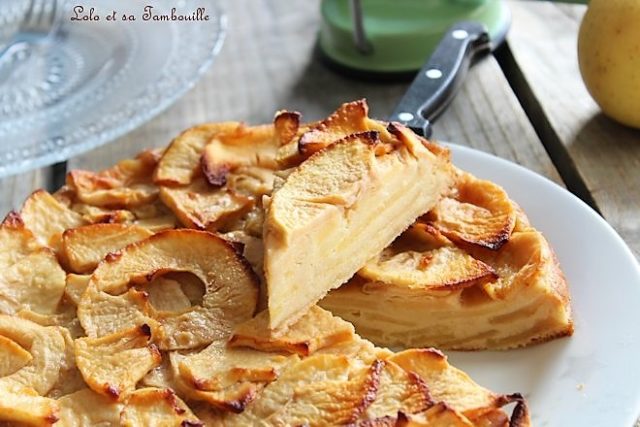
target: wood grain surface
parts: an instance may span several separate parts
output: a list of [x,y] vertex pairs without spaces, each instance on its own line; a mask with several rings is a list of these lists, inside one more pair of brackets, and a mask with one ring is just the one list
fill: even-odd
[[577,61],[577,35],[580,21],[586,8],[582,6],[557,5],[549,2],[510,2],[514,20],[508,39],[510,54],[514,62],[510,71],[520,76],[511,80],[540,136],[570,188],[588,192],[580,195],[595,206],[629,244],[636,256],[640,256],[640,131],[625,127],[614,122],[603,115],[588,93],[580,77]]
[[[301,2],[292,7],[287,1],[252,2],[252,7],[247,0],[229,3],[229,34],[222,52],[213,67],[194,89],[170,109],[154,120],[118,141],[75,158],[68,163],[71,168],[103,168],[146,147],[165,145],[184,128],[203,121],[242,120],[253,124],[270,122],[276,110],[284,108],[301,111],[306,119],[313,120],[327,115],[343,102],[364,97],[368,99],[373,116],[384,118],[389,114],[408,86],[408,82],[392,83],[377,83],[354,80],[332,72],[313,54],[319,21],[319,2]],[[435,138],[466,144],[517,162],[557,181],[559,178],[495,59],[490,57],[475,66],[457,98],[435,125]]]
[[48,168],[43,168],[32,171],[23,173],[0,179],[0,220],[8,212],[12,210],[19,210],[25,198],[36,189],[41,188],[47,188],[49,177],[47,172]]

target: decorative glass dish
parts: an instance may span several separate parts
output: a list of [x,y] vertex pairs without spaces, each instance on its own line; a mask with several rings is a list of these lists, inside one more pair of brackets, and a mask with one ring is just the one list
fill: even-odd
[[137,2],[114,2],[110,0],[85,0],[74,3],[65,2],[56,25],[51,34],[41,40],[8,49],[0,58],[0,177],[59,162],[108,142],[136,128],[168,107],[195,84],[220,50],[225,36],[226,18],[215,0],[184,0],[180,1],[158,0],[148,4]]

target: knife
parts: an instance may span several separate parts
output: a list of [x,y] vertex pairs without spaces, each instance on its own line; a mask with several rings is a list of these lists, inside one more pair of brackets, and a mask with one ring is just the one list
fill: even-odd
[[491,43],[488,31],[484,25],[474,21],[462,21],[455,24],[448,29],[431,56],[419,71],[401,100],[390,117],[390,121],[397,121],[410,128],[419,135],[429,138],[432,133],[432,124],[450,103],[459,89],[470,67],[481,57],[487,54],[503,40]]

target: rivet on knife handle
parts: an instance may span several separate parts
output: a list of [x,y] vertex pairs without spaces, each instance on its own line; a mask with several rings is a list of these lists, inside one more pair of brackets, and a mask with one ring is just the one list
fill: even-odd
[[423,66],[414,79],[409,88],[391,116],[389,120],[401,122],[416,132],[426,137],[431,136],[431,124],[448,105],[455,95],[475,57],[490,51],[490,46],[488,33],[484,25],[476,22],[460,22],[455,24],[448,30],[430,58]]

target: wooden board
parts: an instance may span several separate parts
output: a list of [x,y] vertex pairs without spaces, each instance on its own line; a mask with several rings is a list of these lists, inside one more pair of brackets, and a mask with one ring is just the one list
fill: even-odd
[[516,97],[509,86],[496,60],[491,56],[475,66],[469,73],[466,81],[457,97],[446,112],[436,121],[434,134],[436,138],[466,145],[494,154],[522,165],[561,184],[561,180],[526,116]]
[[569,187],[583,187],[589,194],[595,206],[628,243],[636,255],[640,255],[640,131],[624,127],[603,116],[579,77],[577,58],[577,35],[580,21],[586,7],[574,5],[558,5],[548,2],[510,2],[513,15],[513,24],[508,39],[515,73],[522,73],[516,81],[516,90],[524,99],[523,103],[543,140],[563,175],[570,178]]
[[44,168],[33,171],[15,175],[0,180],[0,221],[10,210],[19,210],[25,198],[36,189],[41,188],[46,188],[49,178],[48,169]]

